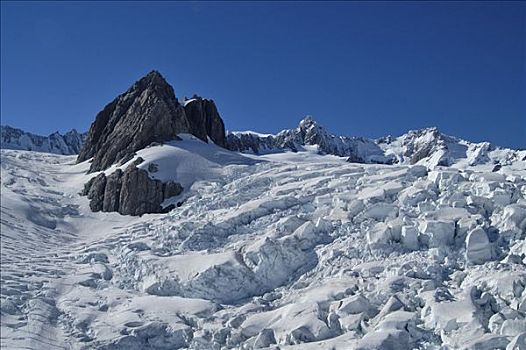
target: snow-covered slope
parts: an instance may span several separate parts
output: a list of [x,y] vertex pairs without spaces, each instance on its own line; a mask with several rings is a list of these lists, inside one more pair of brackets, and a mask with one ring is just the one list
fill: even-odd
[[259,160],[234,152],[229,151],[212,143],[208,144],[199,139],[195,136],[188,134],[178,134],[179,140],[172,141],[161,144],[155,144],[137,152],[135,156],[125,163],[121,164],[116,164],[104,171],[105,174],[109,175],[117,169],[124,169],[140,158],[144,160],[137,167],[148,171],[150,178],[157,179],[166,182],[171,180],[179,182],[183,187],[187,189],[197,182],[206,180],[211,181],[225,176],[226,166],[231,165],[252,165],[264,160]]
[[437,128],[426,128],[428,129],[414,130],[409,132],[397,138],[387,137],[377,140],[380,147],[384,150],[386,155],[395,157],[398,163],[411,164],[419,164],[427,166],[431,168],[438,166],[450,166],[463,168],[467,166],[473,166],[484,165],[488,166],[490,170],[497,166],[497,169],[503,166],[511,166],[515,163],[526,160],[526,150],[521,151],[503,148],[495,146],[487,142],[475,143],[460,139],[455,137],[442,134]]
[[5,149],[25,150],[51,153],[67,155],[78,154],[86,137],[86,133],[79,133],[74,129],[68,132],[63,135],[57,132],[53,133],[46,137],[29,133],[22,130],[6,126],[0,126],[0,148]]
[[77,193],[93,174],[86,175],[89,163],[75,164],[75,157],[14,150],[1,150],[1,348],[62,349],[219,349],[223,348],[324,349],[514,349],[524,345],[526,321],[526,170],[520,160],[493,173],[477,166],[461,169],[441,168],[431,171],[420,165],[352,164],[343,157],[318,154],[318,146],[307,145],[297,151],[256,155],[233,153],[183,134],[183,140],[142,149],[136,156],[145,159],[140,165],[156,177],[184,179],[185,187],[180,206],[167,214],[149,214],[138,217],[89,211],[88,200]]

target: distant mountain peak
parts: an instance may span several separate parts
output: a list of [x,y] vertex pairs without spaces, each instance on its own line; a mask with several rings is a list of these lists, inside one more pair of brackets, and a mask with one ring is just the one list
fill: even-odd
[[154,69],[155,70],[151,70],[145,77],[156,78],[160,78],[164,80],[164,79],[162,75],[159,71]]
[[308,115],[300,121],[298,125],[298,129],[306,132],[313,133],[318,133],[325,129],[310,115]]
[[290,150],[294,152],[304,149],[304,146],[316,146],[319,153],[347,157],[353,161],[365,163],[391,163],[390,157],[385,157],[383,152],[379,146],[372,140],[361,138],[356,138],[334,135],[315,121],[313,117],[309,115],[302,119],[299,123],[297,128],[283,130],[275,135],[260,135],[256,133],[246,132],[228,133],[227,138],[228,148],[235,151],[259,153],[270,152],[275,152],[281,150]]
[[5,149],[27,150],[32,151],[51,153],[69,155],[78,154],[86,137],[86,133],[79,133],[77,130],[73,129],[63,134],[57,131],[47,136],[36,135],[19,129],[8,126],[0,126],[0,148]]
[[299,122],[299,126],[307,126],[316,125],[318,124],[315,119],[311,115],[307,115]]

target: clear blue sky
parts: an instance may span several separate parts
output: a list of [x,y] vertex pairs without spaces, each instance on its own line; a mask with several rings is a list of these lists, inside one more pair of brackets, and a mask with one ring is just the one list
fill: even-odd
[[296,126],[301,117],[309,114],[332,131],[341,134],[372,137],[402,134],[409,129],[436,126],[446,133],[476,141],[489,140],[499,145],[526,148],[526,3],[522,2],[285,2],[190,2],[184,3],[162,2],[1,2],[1,123],[43,134],[75,128],[86,131],[100,109],[151,69],[158,69],[174,87],[178,97],[196,94],[215,100],[228,129],[272,132]]

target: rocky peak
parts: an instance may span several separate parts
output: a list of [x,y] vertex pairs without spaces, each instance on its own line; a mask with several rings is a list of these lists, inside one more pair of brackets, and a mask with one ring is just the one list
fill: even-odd
[[448,165],[447,153],[448,143],[455,143],[459,140],[448,136],[441,133],[438,128],[434,127],[421,129],[408,131],[409,132],[401,137],[401,142],[403,149],[403,156],[410,158],[410,163],[414,164],[423,159],[428,158],[435,154],[436,156],[438,165]]
[[152,71],[135,83],[131,90],[136,90],[140,91],[149,90],[154,92],[163,97],[164,99],[172,101],[172,100],[177,104],[179,103],[175,97],[175,92],[173,88],[158,71],[152,69]]
[[207,142],[208,137],[216,144],[223,147],[226,147],[226,139],[224,123],[218,113],[217,108],[213,100],[204,99],[199,96],[195,95],[189,100],[185,101],[184,107],[185,113],[189,121],[191,133],[206,142]]
[[302,120],[300,122],[298,128],[299,133],[305,144],[312,145],[318,145],[327,141],[327,139],[332,137],[327,130],[320,125],[314,120],[312,116],[307,116]]
[[197,103],[185,104],[187,108],[183,107],[178,101],[173,88],[158,71],[154,70],[136,82],[125,92],[111,102],[98,114],[88,133],[86,141],[78,157],[79,162],[93,158],[89,172],[104,170],[120,160],[128,158],[135,152],[154,142],[161,142],[176,139],[178,133],[191,133],[207,142],[209,136],[217,144],[222,146],[226,145],[225,138],[224,125],[212,100],[199,99]]
[[318,124],[314,119],[312,116],[308,115],[305,118],[300,121],[298,127],[301,129],[306,129],[310,128],[314,126],[318,126]]

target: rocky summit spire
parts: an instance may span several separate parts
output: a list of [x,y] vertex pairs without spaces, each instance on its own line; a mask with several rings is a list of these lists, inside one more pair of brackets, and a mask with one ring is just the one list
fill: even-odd
[[194,96],[191,100],[186,101],[184,106],[185,112],[190,124],[190,133],[205,141],[206,141],[208,136],[213,142],[222,147],[226,147],[226,137],[224,124],[213,101],[212,100],[204,99],[198,96]]
[[105,169],[117,161],[125,157],[155,141],[162,141],[174,138],[177,133],[188,131],[189,127],[182,106],[178,103],[173,89],[158,72],[152,71],[137,82],[123,94],[119,96],[105,107],[102,111],[97,114],[95,122],[91,125],[86,141],[78,157],[79,162],[94,157],[89,172]]
[[116,162],[129,157],[135,152],[147,146],[153,142],[161,142],[175,139],[179,133],[194,133],[191,131],[200,130],[196,136],[207,142],[209,136],[216,144],[225,146],[224,125],[213,102],[207,104],[196,114],[193,107],[189,116],[185,112],[185,108],[178,102],[173,89],[158,71],[153,70],[135,83],[124,93],[119,96],[98,113],[94,122],[91,126],[86,140],[78,158],[79,163],[93,157],[90,172],[104,170]]

